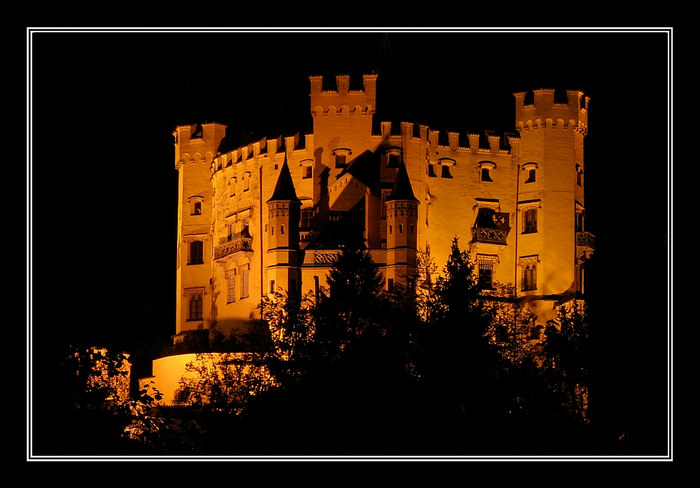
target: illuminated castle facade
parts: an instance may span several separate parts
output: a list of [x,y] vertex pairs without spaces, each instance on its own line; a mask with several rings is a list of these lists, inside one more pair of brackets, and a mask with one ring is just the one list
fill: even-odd
[[584,291],[583,266],[593,250],[593,237],[584,229],[584,137],[587,132],[588,99],[579,91],[568,91],[563,104],[551,89],[515,94],[515,135],[449,133],[445,136],[427,126],[402,122],[399,127],[382,121],[373,132],[377,75],[364,75],[362,90],[350,90],[348,76],[336,76],[336,90],[322,90],[323,78],[310,76],[310,105],[314,131],[303,136],[268,138],[231,150],[221,150],[227,127],[217,123],[178,126],[175,130],[175,164],[179,177],[176,341],[198,331],[253,332],[262,297],[279,288],[297,295],[320,290],[339,250],[339,244],[349,236],[360,237],[385,276],[385,287],[406,282],[417,274],[419,256],[428,254],[439,270],[446,262],[455,235],[461,248],[469,251],[485,289],[497,283],[510,284],[541,325],[554,316],[554,308]]

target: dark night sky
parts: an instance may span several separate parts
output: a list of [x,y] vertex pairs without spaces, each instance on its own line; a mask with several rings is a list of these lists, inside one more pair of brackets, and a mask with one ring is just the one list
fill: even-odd
[[668,33],[631,31],[517,32],[393,32],[386,38],[381,32],[341,33],[158,32],[101,32],[34,33],[31,48],[31,235],[32,333],[36,349],[69,340],[95,341],[128,349],[145,340],[166,338],[174,332],[177,173],[174,167],[172,130],[179,124],[213,121],[229,124],[229,138],[243,140],[248,130],[258,137],[310,130],[308,75],[379,72],[377,120],[420,122],[440,130],[513,132],[514,128],[514,91],[539,88],[582,89],[591,99],[586,152],[587,228],[597,236],[596,274],[591,281],[606,311],[605,325],[618,340],[632,332],[627,359],[635,365],[666,340],[666,224],[668,216]]

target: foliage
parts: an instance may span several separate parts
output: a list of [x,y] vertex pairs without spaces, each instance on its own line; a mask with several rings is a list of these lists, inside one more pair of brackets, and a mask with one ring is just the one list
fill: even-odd
[[[577,304],[560,310],[557,321],[547,325],[543,342],[529,338],[532,314],[524,313],[513,288],[499,285],[488,291],[479,287],[470,258],[455,238],[442,273],[438,275],[427,251],[421,255],[416,283],[385,290],[382,275],[365,248],[345,245],[328,276],[328,285],[317,293],[291,299],[283,290],[264,297],[260,316],[270,333],[254,352],[241,348],[237,338],[208,337],[208,352],[200,352],[180,386],[182,407],[154,408],[154,399],[142,393],[124,410],[111,435],[132,440],[130,447],[144,453],[177,454],[290,454],[350,454],[359,452],[373,454],[427,454],[518,453],[518,443],[527,438],[527,449],[557,449],[580,442],[580,420],[585,411],[588,348],[585,318]],[[109,405],[115,393],[86,387],[75,402],[82,410]],[[118,362],[106,363],[107,375],[119,375]],[[79,377],[88,377],[92,368],[78,361]]]

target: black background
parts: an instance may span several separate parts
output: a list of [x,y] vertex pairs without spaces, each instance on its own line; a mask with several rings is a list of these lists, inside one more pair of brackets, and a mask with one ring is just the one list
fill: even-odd
[[[514,92],[539,88],[578,89],[591,97],[585,159],[587,230],[596,235],[596,250],[587,285],[596,322],[595,339],[601,355],[597,365],[599,396],[609,408],[602,414],[608,421],[645,424],[650,450],[665,452],[669,333],[667,289],[670,203],[669,114],[669,39],[666,31],[606,30],[428,31],[310,32],[179,31],[137,32],[104,29],[93,32],[33,32],[29,54],[29,206],[30,350],[36,387],[45,359],[62,344],[85,343],[132,350],[149,341],[165,341],[174,331],[177,186],[172,133],[176,125],[212,121],[228,124],[227,140],[234,145],[260,137],[311,131],[308,75],[350,74],[354,83],[364,73],[379,72],[376,120],[418,122],[440,130],[514,132]],[[39,387],[35,399],[44,400]]]

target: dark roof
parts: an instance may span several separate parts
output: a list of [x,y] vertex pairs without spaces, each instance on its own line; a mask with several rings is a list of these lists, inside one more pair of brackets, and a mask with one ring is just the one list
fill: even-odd
[[380,155],[369,150],[366,150],[351,161],[345,169],[337,176],[340,177],[346,174],[350,174],[376,192],[379,187],[380,168],[381,160]]
[[272,197],[267,201],[299,201],[295,191],[295,189],[286,158],[280,171],[276,185]]
[[391,193],[387,199],[387,201],[396,200],[407,200],[418,201],[413,192],[409,177],[406,169],[405,164],[401,163],[399,169],[398,174]]

